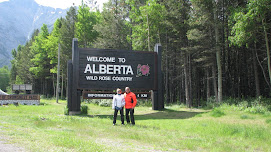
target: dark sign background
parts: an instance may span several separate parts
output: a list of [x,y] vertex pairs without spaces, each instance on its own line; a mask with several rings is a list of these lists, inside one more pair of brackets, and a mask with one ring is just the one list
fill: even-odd
[[[155,79],[156,71],[155,62],[156,52],[130,51],[113,50],[95,49],[86,49],[78,48],[79,52],[79,69],[78,73],[79,75],[78,88],[83,89],[106,90],[110,90],[118,88],[124,88],[127,86],[134,90],[136,89],[143,90],[152,90],[156,88],[155,83]],[[92,64],[96,64],[96,72],[99,64],[124,65],[131,65],[133,70],[134,75],[115,74],[90,74],[89,72],[85,74],[84,72],[87,64],[90,64],[92,68]],[[111,79],[113,76],[122,77],[132,77],[132,81],[108,81],[94,80],[96,81],[86,79],[86,76],[111,76]],[[138,64],[144,65],[148,65],[150,68],[150,74],[147,76],[142,76],[136,77],[137,73],[137,68]],[[87,56],[92,57],[115,57],[115,63],[107,62],[99,62],[87,61]],[[125,63],[120,63],[118,58],[125,58]]]

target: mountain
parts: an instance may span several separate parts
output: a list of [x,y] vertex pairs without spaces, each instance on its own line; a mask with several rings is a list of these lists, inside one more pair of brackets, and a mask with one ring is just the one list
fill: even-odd
[[19,44],[24,45],[31,36],[35,29],[40,28],[43,24],[47,24],[49,30],[52,30],[55,20],[66,15],[67,9],[63,10],[58,8],[57,9],[50,7],[38,5],[34,0],[10,0],[0,3],[0,67],[6,65],[11,66],[10,61],[12,59],[11,50],[15,48],[16,49]]

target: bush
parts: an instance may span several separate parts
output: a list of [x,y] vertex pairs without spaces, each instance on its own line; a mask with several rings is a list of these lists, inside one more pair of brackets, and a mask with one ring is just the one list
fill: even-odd
[[99,104],[99,106],[105,107],[109,107],[112,106],[112,100],[110,99],[105,99],[101,100],[101,102]]
[[244,119],[249,119],[249,116],[245,115],[243,115],[239,118]]
[[267,110],[265,107],[264,107],[260,105],[258,106],[249,107],[245,110],[244,111],[256,114],[258,113],[263,114],[268,111]]
[[244,110],[248,108],[248,102],[246,101],[244,101],[237,104],[237,109],[240,110]]
[[253,100],[239,102],[237,105],[232,105],[236,111],[237,110],[253,113],[256,114],[256,113],[265,114],[269,112],[270,105],[265,104],[270,102],[268,101],[270,100],[263,100],[265,101],[264,103],[261,97],[257,98]]
[[271,123],[271,119],[267,119],[266,122],[266,123],[270,124],[268,123]]
[[65,106],[64,109],[64,115],[69,115],[69,110],[68,106]]
[[214,108],[211,113],[211,116],[216,117],[221,117],[222,116],[226,114],[221,110],[222,109]]
[[206,103],[206,107],[205,105],[204,109],[212,109],[216,107],[219,107],[221,104],[217,102],[216,103],[215,97],[212,97],[208,99]]
[[142,99],[138,99],[137,102],[137,106],[146,107],[152,107],[152,102],[153,101],[149,100],[144,99],[146,100]]
[[84,101],[87,103],[91,103],[101,106],[105,107],[109,107],[112,106],[112,99],[88,99]]
[[40,99],[46,99],[46,96],[44,95],[40,95]]
[[267,112],[268,111],[266,107],[261,104],[261,97],[259,97],[259,98],[255,100],[251,103],[251,107],[247,108],[245,111],[247,111],[253,113],[259,113],[263,114]]
[[242,119],[256,119],[253,117],[251,117],[247,115],[243,115],[239,117]]
[[224,103],[228,103],[230,105],[237,105],[240,101],[240,99],[229,97],[228,98],[226,97],[223,101]]
[[87,116],[88,112],[88,106],[86,105],[81,105],[81,114],[86,114]]

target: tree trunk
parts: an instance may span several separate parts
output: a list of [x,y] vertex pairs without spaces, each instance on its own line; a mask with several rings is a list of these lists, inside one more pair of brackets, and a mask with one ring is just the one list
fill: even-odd
[[266,45],[267,56],[268,62],[268,66],[269,80],[270,82],[269,83],[271,84],[271,65],[270,56],[269,41],[267,34],[267,33],[266,29],[265,24],[263,19],[262,22],[264,30],[265,39]]
[[148,32],[148,51],[151,51],[150,44],[150,28],[149,24],[148,15],[147,16],[147,22],[148,30],[147,28]]
[[190,99],[189,86],[189,78],[188,74],[189,76],[188,71],[188,66],[187,68],[188,64],[188,63],[187,59],[188,57],[187,53],[185,53],[184,58],[185,58],[184,63],[184,68],[185,82],[185,89],[186,101],[186,105],[188,108],[190,104],[188,103],[190,103]]
[[[131,38],[130,42],[130,46],[129,46],[131,51],[132,50],[133,50],[132,44],[133,44],[132,40],[133,42],[132,37],[133,31],[131,26],[130,31],[130,40]],[[129,6],[129,13],[128,13],[130,17],[130,12],[132,11],[132,10],[131,6]],[[133,27],[133,20],[130,18],[130,22]]]
[[215,64],[213,64],[212,69],[213,84],[214,89],[214,93],[216,101],[217,102],[218,102],[218,98],[217,85],[216,72]]
[[53,84],[54,96],[55,98],[56,96],[56,91],[54,79],[54,73],[53,75],[53,82],[52,80]]
[[[217,43],[216,46],[217,49],[216,54],[217,63],[218,75],[218,100],[221,104],[222,100],[222,72],[221,57],[221,51]],[[217,40],[218,38],[218,33],[217,31],[216,38]]]
[[43,84],[43,89],[42,87],[43,91],[42,89],[42,94],[46,96],[45,89],[45,87],[46,81],[44,77]]
[[216,54],[217,65],[218,75],[218,101],[221,102],[222,102],[222,73],[221,56],[221,51],[219,45],[219,37],[218,26],[218,22],[217,18],[218,18],[217,12],[218,8],[218,4],[213,5],[215,6],[214,11],[214,20],[215,24],[213,25],[215,25],[214,30],[215,28],[215,38],[216,46],[215,44]]
[[61,100],[63,100],[63,93],[64,81],[64,77],[63,72],[62,70],[62,74],[61,81],[62,79],[61,90]]
[[254,45],[255,47],[253,51],[252,49],[253,59],[253,63],[254,73],[255,81],[256,97],[259,97],[260,95],[259,79],[258,74],[258,69],[256,61],[256,42]]
[[182,98],[180,99],[184,102],[182,103],[185,104],[185,81],[184,72],[184,68],[182,71],[182,88],[181,86],[182,90],[181,88]]
[[179,104],[183,103],[182,102],[182,92],[183,86],[182,88],[183,83],[182,82],[183,78],[183,74],[181,71],[181,77],[179,87]]
[[166,33],[166,51],[165,55],[166,61],[166,68],[165,73],[166,71],[166,81],[165,85],[166,91],[166,103],[169,103],[170,100],[169,95],[169,71],[168,56],[169,53],[168,52],[168,48],[167,35],[167,31]]
[[210,96],[210,86],[209,79],[210,75],[209,72],[209,68],[207,68],[206,71],[206,81],[207,79],[206,88],[207,86],[206,90],[207,88],[206,94],[207,92],[207,102],[209,100]]
[[188,59],[189,65],[189,76],[188,74],[189,82],[189,97],[190,95],[189,108],[193,107],[192,106],[193,99],[192,88],[192,71],[191,60],[191,56],[189,52],[188,58],[189,56],[189,61]]

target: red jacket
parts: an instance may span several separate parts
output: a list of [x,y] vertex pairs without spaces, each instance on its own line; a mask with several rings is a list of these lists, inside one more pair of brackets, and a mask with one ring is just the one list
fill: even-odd
[[[125,107],[126,109],[130,109],[135,107],[137,102],[136,95],[132,92],[128,93],[129,94],[125,93],[124,92],[125,102]],[[133,102],[132,104],[132,100],[133,98]]]

